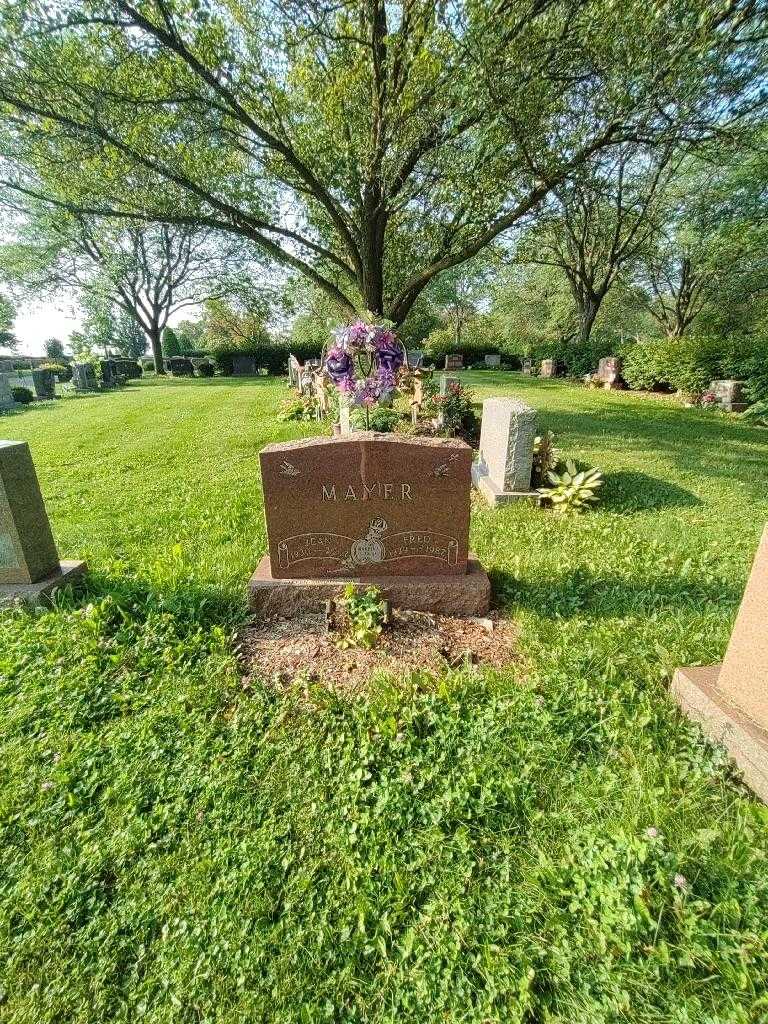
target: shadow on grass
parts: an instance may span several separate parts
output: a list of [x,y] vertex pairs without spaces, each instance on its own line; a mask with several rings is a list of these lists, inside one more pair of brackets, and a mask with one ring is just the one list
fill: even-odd
[[137,580],[124,576],[114,576],[90,568],[79,586],[68,588],[58,596],[57,602],[69,608],[80,607],[108,597],[135,619],[143,620],[151,614],[159,612],[170,615],[179,623],[191,629],[219,627],[232,628],[241,623],[247,614],[245,584],[236,592],[230,587],[203,584],[187,577],[155,586],[149,581]]
[[704,503],[693,493],[677,485],[641,472],[629,471],[620,471],[606,474],[605,483],[600,493],[602,508],[615,513],[631,514],[654,509],[694,507],[700,506]]
[[526,608],[545,618],[567,619],[572,617],[621,618],[714,603],[720,607],[737,606],[742,596],[743,588],[717,579],[705,580],[696,577],[669,574],[643,578],[638,577],[622,578],[600,577],[579,568],[535,583],[517,578],[507,570],[491,570],[492,604],[499,609]]

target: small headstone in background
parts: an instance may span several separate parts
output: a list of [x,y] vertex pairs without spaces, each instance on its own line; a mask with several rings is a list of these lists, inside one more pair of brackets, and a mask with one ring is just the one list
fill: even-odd
[[118,377],[116,363],[111,359],[100,360],[101,378],[101,384],[102,388],[111,388],[118,386]]
[[557,376],[557,361],[553,359],[545,359],[541,361],[540,376],[543,378],[552,378]]
[[11,409],[17,407],[13,397],[9,375],[4,373],[0,373],[0,409]]
[[242,354],[233,356],[232,365],[232,370],[233,376],[257,376],[259,371],[258,360],[256,356]]
[[55,398],[55,388],[56,378],[53,370],[43,369],[32,369],[32,376],[33,384],[36,397],[41,400],[49,400]]
[[[194,367],[191,361],[188,357],[178,356],[172,356],[167,361],[167,365],[168,369],[173,376],[177,376],[190,377],[194,376]],[[239,359],[244,357],[236,357],[233,361],[233,373],[234,371],[234,363]]]
[[617,389],[621,389],[625,386],[622,377],[623,360],[619,357],[613,356],[608,356],[600,359],[596,373],[590,375],[591,381],[602,385],[606,390]]
[[742,412],[749,406],[743,392],[744,382],[736,380],[713,380],[710,384],[710,389],[715,396],[721,409],[730,412]]
[[533,371],[533,362],[531,358],[527,358],[522,360],[522,373],[528,375],[532,375]]
[[536,432],[536,411],[518,399],[497,397],[488,399],[483,402],[479,459],[473,466],[473,483],[492,506],[525,498],[537,498],[536,492],[531,490],[534,443]]
[[501,354],[486,354],[484,357],[484,363],[486,367],[493,368],[499,368],[501,365]]
[[113,359],[118,375],[124,376],[129,379],[138,379],[142,377],[143,373],[142,368],[138,361],[127,358]]
[[72,366],[72,382],[76,391],[81,392],[88,392],[97,390],[97,381],[93,365],[90,363],[74,363]]
[[423,365],[424,357],[424,351],[420,349],[406,351],[407,364],[412,369],[418,369]]
[[462,354],[446,354],[444,368],[446,371],[451,370],[460,370],[464,368],[464,359]]
[[671,693],[687,716],[700,723],[709,737],[725,746],[743,773],[745,781],[762,801],[768,802],[768,528],[765,527],[722,664],[677,669],[672,684]]
[[29,448],[26,442],[0,441],[0,604],[17,601],[35,601],[47,597],[55,589],[81,576],[86,568],[83,561],[59,561]]

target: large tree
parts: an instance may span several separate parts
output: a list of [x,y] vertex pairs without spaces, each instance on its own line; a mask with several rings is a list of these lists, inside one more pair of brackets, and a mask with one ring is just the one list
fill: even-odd
[[14,351],[18,345],[18,340],[13,332],[13,328],[15,317],[15,309],[12,303],[0,293],[0,347],[4,347]]
[[669,339],[678,339],[704,319],[722,335],[750,330],[757,310],[762,313],[762,300],[768,293],[768,164],[765,154],[766,128],[761,130],[743,149],[736,151],[714,148],[687,163],[666,194],[651,242],[638,268],[637,279],[646,292],[648,310]]
[[132,318],[147,336],[158,373],[164,373],[161,336],[171,317],[180,310],[238,289],[242,282],[242,245],[230,235],[222,240],[213,230],[192,225],[171,225],[74,215],[57,207],[45,211],[37,201],[29,207],[19,242],[0,248],[0,264],[19,286],[37,293],[64,289],[77,291],[94,308],[117,308]]
[[676,165],[668,148],[651,151],[628,144],[589,162],[577,176],[553,190],[548,212],[519,249],[519,260],[555,267],[563,273],[568,283],[579,318],[579,341],[583,346],[588,343],[603,302],[621,274],[647,252],[658,226],[659,210],[666,186],[674,175]]
[[597,152],[629,141],[668,142],[724,130],[762,97],[755,86],[764,58],[762,7],[751,0],[664,0],[653,4],[635,0],[458,0],[445,4],[427,0],[291,0],[187,2],[183,0],[65,0],[53,10],[45,0],[6,0],[0,19],[0,146],[7,156],[5,187],[45,197],[75,211],[202,224],[240,234],[277,261],[304,274],[348,313],[363,307],[401,324],[423,289],[441,272],[464,263],[530,214],[547,194]]

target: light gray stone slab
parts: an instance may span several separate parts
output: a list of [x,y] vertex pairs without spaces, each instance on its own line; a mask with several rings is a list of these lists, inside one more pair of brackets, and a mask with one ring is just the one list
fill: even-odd
[[531,490],[531,480],[534,444],[536,432],[536,411],[519,399],[498,397],[484,400],[483,407],[479,459],[473,470],[473,480],[476,486],[492,505],[535,495]]

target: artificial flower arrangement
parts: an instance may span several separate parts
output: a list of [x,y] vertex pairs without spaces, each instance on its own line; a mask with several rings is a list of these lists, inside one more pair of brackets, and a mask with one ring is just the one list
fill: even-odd
[[349,404],[369,409],[378,403],[390,400],[397,386],[398,373],[405,362],[405,351],[390,324],[369,323],[359,319],[353,323],[334,332],[334,342],[324,355],[324,368],[326,374]]

